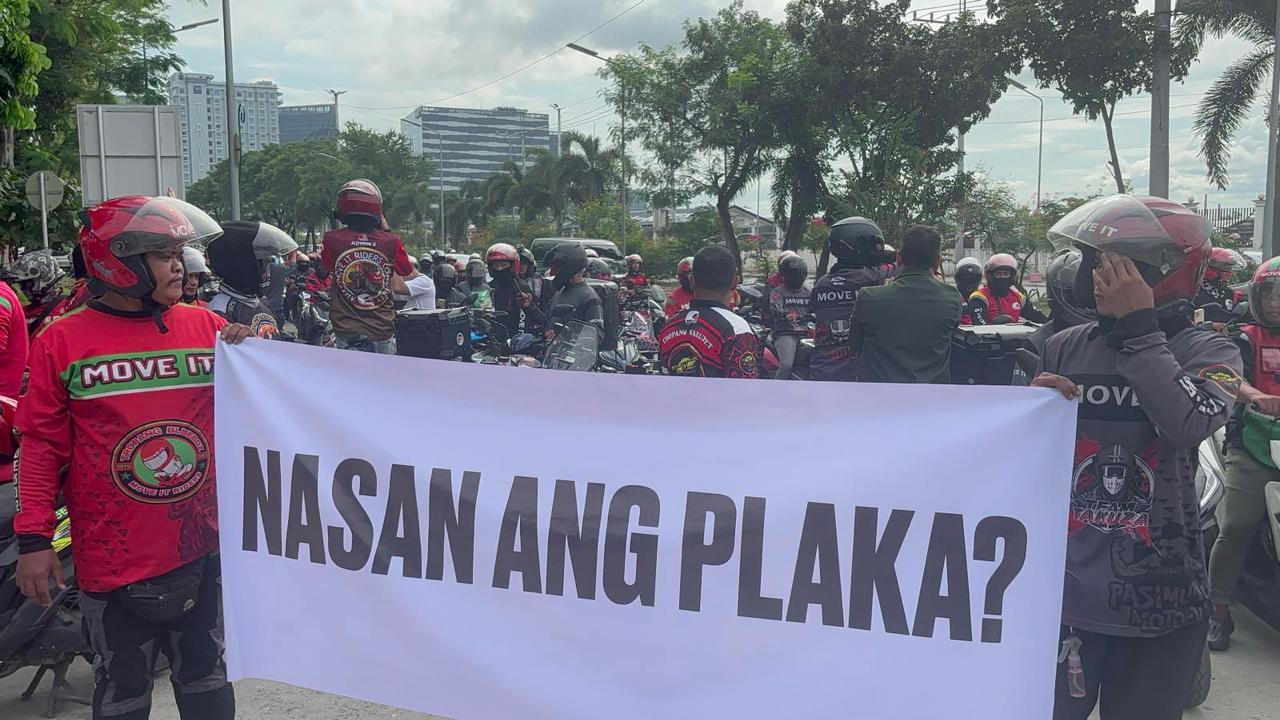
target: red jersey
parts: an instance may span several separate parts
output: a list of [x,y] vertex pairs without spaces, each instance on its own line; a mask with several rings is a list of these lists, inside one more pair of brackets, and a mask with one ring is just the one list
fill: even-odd
[[688,308],[669,321],[658,333],[658,342],[661,362],[668,374],[693,377],[758,378],[761,343],[746,321],[721,304],[695,299]]
[[395,336],[395,310],[391,291],[393,274],[408,276],[413,270],[401,238],[395,234],[381,229],[366,233],[347,227],[325,233],[321,256],[322,268],[332,276],[335,290],[331,297],[331,322],[336,333],[348,337],[362,336],[374,341],[383,341]]
[[17,469],[19,508],[13,524],[17,535],[52,538],[55,525],[55,497],[60,489],[75,525],[73,552],[79,584],[88,592],[109,592],[131,583],[164,574],[217,550],[216,495],[214,466],[213,363],[215,339],[226,321],[207,310],[179,303],[163,313],[168,332],[160,333],[150,313],[122,313],[93,302],[53,322],[38,336],[32,349],[28,390],[19,403],[16,424],[22,436]]
[[682,287],[677,287],[674,291],[670,293],[664,307],[664,312],[668,320],[687,308],[693,299],[693,292]]
[[985,303],[987,310],[986,318],[988,322],[993,319],[1002,315],[1010,317],[1010,322],[1016,323],[1020,321],[1025,301],[1020,291],[1016,288],[1012,288],[1002,297],[997,296],[985,285],[977,290],[974,294],[970,296],[970,302],[976,297]]
[[6,283],[0,280],[0,395],[12,398],[18,397],[27,363],[30,340],[28,334],[26,317],[20,301],[15,291]]

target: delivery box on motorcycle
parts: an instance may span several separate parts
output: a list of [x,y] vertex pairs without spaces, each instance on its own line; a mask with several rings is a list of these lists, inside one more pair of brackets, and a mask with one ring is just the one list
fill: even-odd
[[611,352],[617,349],[620,329],[621,315],[619,292],[619,286],[611,281],[588,280],[587,284],[595,291],[601,302],[604,324],[604,333],[599,348],[600,352]]
[[1019,348],[1033,348],[1029,338],[1037,328],[1027,324],[1003,324],[1005,325],[966,326],[958,328],[952,336],[950,367],[952,383],[963,385],[1012,385],[1017,356]]
[[395,324],[397,351],[399,355],[419,358],[445,360],[457,360],[463,355],[471,327],[470,315],[466,309],[445,309],[441,310],[407,310],[397,313]]

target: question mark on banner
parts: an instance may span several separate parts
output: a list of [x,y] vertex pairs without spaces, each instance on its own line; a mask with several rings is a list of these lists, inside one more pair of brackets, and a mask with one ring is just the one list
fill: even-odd
[[984,606],[984,617],[981,628],[981,641],[985,643],[1000,643],[1002,636],[1002,619],[1004,595],[1023,567],[1026,559],[1027,533],[1025,526],[1016,519],[1002,516],[990,516],[980,521],[975,531],[974,546],[974,559],[984,561],[997,561],[996,542],[1003,539],[1003,549],[997,566],[987,583]]

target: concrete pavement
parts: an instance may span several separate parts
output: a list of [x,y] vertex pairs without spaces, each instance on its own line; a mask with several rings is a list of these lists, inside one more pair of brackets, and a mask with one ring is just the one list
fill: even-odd
[[[1202,707],[1186,712],[1187,720],[1273,720],[1280,717],[1280,635],[1243,610],[1236,617],[1238,627],[1231,652],[1213,655],[1213,683],[1210,697]],[[236,685],[238,718],[245,720],[441,720],[433,717],[280,684],[260,681],[246,681]],[[24,704],[18,698],[35,671],[24,670],[0,682],[0,717],[4,720],[38,720],[43,709],[42,695]],[[155,720],[179,720],[166,679],[161,678],[157,683],[152,716]],[[77,662],[70,679],[83,693],[91,690],[92,674],[87,663]],[[59,720],[91,720],[90,708],[67,703],[58,715]]]

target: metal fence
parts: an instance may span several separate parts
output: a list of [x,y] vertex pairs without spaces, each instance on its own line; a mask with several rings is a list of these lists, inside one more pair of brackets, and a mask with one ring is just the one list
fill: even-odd
[[1214,229],[1219,230],[1225,229],[1254,217],[1255,207],[1220,207],[1197,209],[1197,212],[1206,218]]

